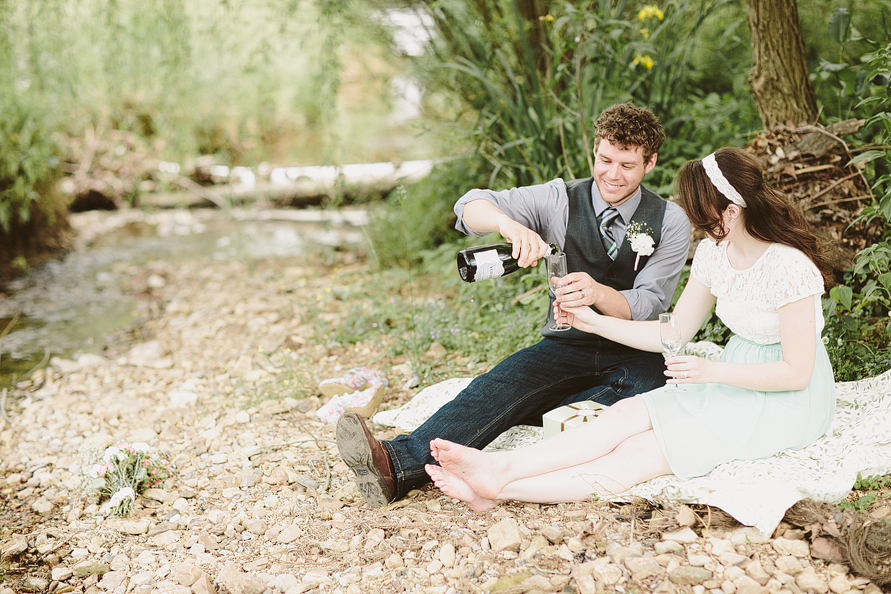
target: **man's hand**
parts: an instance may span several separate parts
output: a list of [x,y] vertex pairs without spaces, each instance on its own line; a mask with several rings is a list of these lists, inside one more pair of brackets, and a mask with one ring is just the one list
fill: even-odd
[[556,284],[563,285],[555,291],[556,303],[569,308],[577,308],[585,306],[595,306],[602,314],[621,319],[631,320],[630,306],[624,296],[618,291],[596,281],[588,274],[583,272],[575,272],[567,275]]
[[541,258],[549,251],[549,247],[536,232],[511,218],[489,201],[481,199],[468,202],[464,207],[462,216],[464,223],[476,232],[483,234],[497,231],[513,246],[512,257],[517,260],[520,267],[528,267],[536,265]]
[[559,303],[567,307],[580,307],[595,304],[603,295],[604,286],[597,282],[588,274],[584,272],[573,272],[562,278],[559,284],[563,287],[556,290],[555,294]]
[[512,257],[518,261],[518,265],[524,268],[537,265],[539,259],[546,255],[550,249],[547,243],[537,233],[504,215],[498,226],[498,231],[512,246]]

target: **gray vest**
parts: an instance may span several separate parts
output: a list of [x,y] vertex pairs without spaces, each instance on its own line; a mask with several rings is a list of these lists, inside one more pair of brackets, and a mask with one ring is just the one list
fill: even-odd
[[[610,259],[603,246],[591,194],[592,178],[565,182],[569,200],[568,223],[565,244],[562,248],[567,255],[568,272],[586,272],[596,281],[617,290],[627,290],[632,288],[638,272],[643,268],[650,257],[641,255],[636,271],[634,266],[637,255],[631,248],[630,241],[623,241],[614,260]],[[653,192],[641,185],[641,201],[631,220],[640,221],[644,228],[649,227],[657,249],[660,242],[666,202]],[[553,296],[551,292],[548,320],[540,333],[545,337],[561,339],[610,342],[596,335],[580,331],[574,328],[567,331],[552,331],[547,328],[553,324]]]

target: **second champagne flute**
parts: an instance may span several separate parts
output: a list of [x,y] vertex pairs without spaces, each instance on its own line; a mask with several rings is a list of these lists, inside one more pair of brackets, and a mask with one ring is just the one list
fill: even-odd
[[[558,252],[551,255],[547,256],[547,268],[548,280],[551,290],[554,291],[562,286],[555,284],[555,279],[561,279],[567,275],[566,254],[563,252]],[[566,322],[558,322],[555,318],[555,323],[548,328],[553,331],[563,331],[568,330],[572,327]]]
[[[674,357],[680,352],[682,345],[681,330],[678,317],[673,313],[661,313],[659,317],[661,344],[668,359]],[[672,392],[683,392],[687,391],[676,385],[665,391]]]

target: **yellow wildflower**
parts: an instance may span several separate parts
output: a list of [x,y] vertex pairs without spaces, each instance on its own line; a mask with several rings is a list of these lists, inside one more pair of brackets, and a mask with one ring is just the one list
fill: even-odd
[[545,14],[547,15],[540,16],[539,19],[541,21],[553,22],[554,21],[554,17],[550,14]]
[[654,63],[650,56],[636,56],[631,64],[635,65],[640,64],[644,66],[648,69],[650,69],[653,67]]
[[644,41],[648,40],[649,34],[649,29],[647,28],[643,28],[639,30],[639,31]]
[[646,20],[654,17],[659,19],[660,21],[663,20],[663,13],[657,6],[653,5],[646,5],[638,12],[638,17],[640,21]]

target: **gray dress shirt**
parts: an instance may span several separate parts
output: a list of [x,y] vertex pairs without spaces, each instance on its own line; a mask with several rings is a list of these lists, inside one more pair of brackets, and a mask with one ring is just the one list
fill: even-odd
[[[619,291],[627,300],[634,320],[654,319],[669,308],[683,267],[688,258],[690,241],[690,224],[681,206],[669,201],[666,208],[660,244],[636,278],[632,289]],[[488,200],[511,218],[538,233],[545,242],[564,246],[569,214],[568,198],[563,180],[558,178],[543,184],[496,191],[481,189],[470,190],[456,202],[454,210],[458,218],[455,228],[465,234],[480,237],[486,234],[474,231],[463,222],[463,208],[469,202],[480,199]],[[613,224],[613,231],[619,246],[624,239],[626,223],[630,221],[640,202],[641,192],[639,188],[629,200],[616,207],[620,215]],[[592,181],[592,200],[597,217],[609,206],[602,198],[596,185]]]

